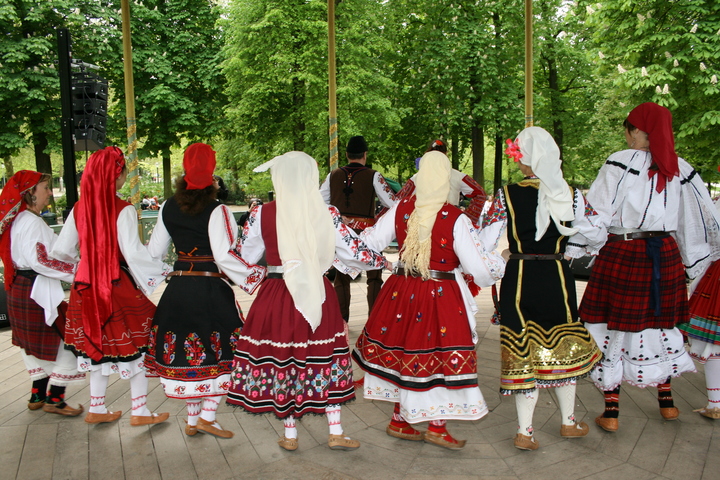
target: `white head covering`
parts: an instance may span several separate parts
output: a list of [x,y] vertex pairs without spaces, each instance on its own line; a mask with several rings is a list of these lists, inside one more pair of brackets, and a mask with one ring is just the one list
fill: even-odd
[[561,169],[560,150],[552,137],[545,129],[538,127],[530,127],[523,130],[518,136],[516,140],[522,154],[520,162],[532,168],[533,172],[540,180],[540,185],[538,197],[538,206],[536,214],[536,231],[535,240],[539,241],[547,230],[551,217],[561,235],[570,236],[576,233],[577,229],[563,226],[560,221],[574,221],[573,202],[573,192],[563,177]]
[[438,151],[429,151],[423,156],[420,162],[420,168],[416,178],[416,186],[415,193],[416,199],[415,208],[408,221],[408,229],[402,252],[402,257],[407,272],[414,270],[421,274],[423,278],[430,279],[429,269],[431,242],[431,234],[435,221],[438,212],[447,201],[450,188],[451,165],[446,155]]
[[283,267],[283,276],[296,308],[308,322],[314,332],[322,319],[322,305],[325,300],[325,292],[323,274],[332,264],[335,254],[335,230],[331,216],[318,188],[319,174],[316,161],[306,153],[293,151],[274,158],[253,170],[258,172],[270,169],[274,188],[277,195],[277,210],[276,223],[278,247]]

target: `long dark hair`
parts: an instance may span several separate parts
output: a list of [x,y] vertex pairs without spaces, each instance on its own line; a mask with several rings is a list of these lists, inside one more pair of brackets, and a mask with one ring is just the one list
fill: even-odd
[[186,181],[183,174],[175,178],[175,192],[174,196],[182,212],[191,216],[194,216],[202,212],[208,205],[217,200],[217,190],[213,183],[203,189],[196,189],[188,190]]

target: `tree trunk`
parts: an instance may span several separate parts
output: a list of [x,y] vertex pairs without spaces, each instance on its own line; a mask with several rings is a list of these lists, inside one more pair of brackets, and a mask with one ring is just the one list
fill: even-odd
[[164,199],[170,198],[173,194],[171,172],[171,155],[170,148],[162,149],[163,173]]
[[6,179],[14,175],[14,165],[11,156],[7,156],[9,157],[3,158],[4,170],[4,172],[3,187]]
[[494,176],[493,195],[501,188],[502,184],[502,167],[503,153],[504,149],[503,147],[504,143],[502,137],[500,133],[500,126],[498,123],[497,128],[497,132],[495,138],[494,170]]
[[451,144],[451,164],[452,168],[458,170],[459,168],[459,142],[455,140],[453,140]]
[[52,168],[50,154],[46,153],[45,151],[48,145],[47,135],[43,132],[34,131],[32,135],[36,165],[36,169],[38,172],[52,174]]
[[473,168],[473,177],[484,189],[484,143],[483,136],[484,134],[482,125],[475,124],[472,128],[471,136],[472,146]]

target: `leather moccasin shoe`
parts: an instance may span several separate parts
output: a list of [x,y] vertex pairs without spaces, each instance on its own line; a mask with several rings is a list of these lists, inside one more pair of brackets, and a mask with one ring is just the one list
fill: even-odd
[[74,408],[67,404],[66,404],[61,408],[54,404],[46,404],[42,406],[44,412],[57,414],[65,416],[77,416],[83,413],[84,409],[82,405],[78,405],[78,408]]
[[595,423],[604,430],[610,432],[616,432],[619,427],[619,423],[618,418],[606,418],[601,415],[595,418]]
[[122,411],[115,412],[109,412],[102,414],[89,412],[85,418],[85,422],[90,424],[107,423],[113,422],[119,419],[122,415]]
[[519,449],[524,450],[535,450],[539,448],[539,444],[533,436],[526,436],[522,434],[517,433],[514,440],[514,446]]
[[198,431],[196,426],[187,424],[187,420],[185,420],[186,425],[185,428],[185,434],[188,436],[192,436],[197,435]]
[[334,435],[330,434],[328,440],[328,445],[330,449],[337,450],[357,450],[360,446],[360,442],[349,437],[342,435]]
[[43,408],[44,404],[45,406],[45,401],[40,401],[38,402],[29,402],[28,405],[28,409],[34,411]]
[[562,437],[573,438],[582,437],[587,435],[589,431],[588,425],[584,422],[580,422],[572,425],[561,425],[561,430],[560,432]]
[[662,417],[666,420],[676,420],[678,417],[680,412],[679,411],[677,407],[669,407],[665,408],[660,408],[660,412]]
[[423,432],[421,432],[408,425],[403,427],[398,427],[394,425],[390,424],[386,427],[386,433],[390,436],[397,438],[402,439],[413,441],[423,441],[424,436]]
[[133,426],[141,426],[157,424],[163,422],[169,418],[169,412],[159,414],[153,413],[149,416],[131,416],[130,425]]
[[223,430],[217,422],[210,422],[199,417],[196,428],[198,432],[209,434],[215,436],[219,438],[224,438],[228,439],[233,437],[234,433],[227,430]]
[[720,419],[720,408],[716,407],[717,408],[709,408],[705,407],[703,408],[694,410],[692,411],[696,412],[705,417],[713,419]]
[[278,445],[282,448],[286,450],[291,451],[297,450],[298,446],[299,446],[297,438],[288,438],[284,436],[278,440]]
[[466,440],[456,440],[455,442],[451,441],[452,437],[447,431],[441,434],[429,431],[424,432],[424,441],[438,446],[452,450],[459,450],[463,448],[466,444]]

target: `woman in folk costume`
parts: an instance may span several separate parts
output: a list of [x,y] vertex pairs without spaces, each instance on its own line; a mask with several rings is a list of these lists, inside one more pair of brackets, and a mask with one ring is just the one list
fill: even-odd
[[[579,321],[574,278],[565,257],[568,237],[579,231],[598,242],[605,229],[594,224],[597,216],[578,189],[571,189],[564,179],[561,170],[560,151],[550,134],[540,127],[530,127],[522,131],[514,142],[510,142],[506,153],[513,156],[525,178],[520,183],[509,185],[498,191],[480,235],[486,245],[496,245],[506,228],[510,255],[500,290],[501,394],[514,395],[518,417],[518,429],[514,441],[516,448],[535,451],[540,445],[533,435],[532,419],[540,388],[555,387],[561,414],[561,437],[584,437],[590,429],[584,422],[577,423],[574,414],[576,381],[589,373],[602,356],[591,335]],[[584,253],[577,249],[576,257]]]
[[77,372],[77,363],[74,355],[63,347],[62,333],[64,329],[66,302],[60,281],[72,282],[76,265],[55,260],[48,255],[58,237],[39,215],[47,204],[52,194],[49,183],[51,179],[50,175],[22,169],[9,179],[0,196],[0,254],[4,267],[5,287],[8,297],[8,316],[12,331],[12,344],[20,347],[23,360],[33,383],[28,408],[32,410],[42,409],[47,412],[68,416],[77,416],[83,412],[83,407],[74,408],[64,402],[65,388],[70,383],[83,381],[86,374]]
[[[715,261],[704,275],[698,277],[691,287],[693,292],[689,302],[690,322],[679,325],[679,329],[687,336],[690,347],[690,355],[698,362],[704,365],[704,369],[708,401],[706,406],[694,411],[705,417],[713,419],[720,419],[720,262]],[[715,202],[716,208],[720,209],[720,199]]]
[[144,353],[148,347],[150,328],[155,307],[148,297],[162,279],[163,263],[152,260],[139,239],[137,214],[134,207],[117,196],[116,192],[125,182],[127,174],[124,155],[118,147],[107,147],[92,154],[88,160],[81,183],[81,196],[65,222],[59,238],[50,254],[59,259],[76,262],[79,247],[80,260],[70,296],[65,333],[65,344],[78,355],[78,370],[90,372],[90,409],[84,421],[91,424],[113,422],[122,416],[122,411],[109,412],[104,401],[110,374],[115,373],[130,381],[132,403],[131,426],[140,426],[160,423],[168,418],[168,413],[152,414],[146,405],[148,382],[143,365]]
[[587,195],[609,234],[601,249],[579,234],[569,241],[597,255],[580,308],[580,315],[605,356],[592,374],[592,380],[605,394],[605,411],[595,422],[606,431],[615,432],[618,428],[620,384],[624,381],[640,387],[657,386],[660,415],[667,420],[677,419],[679,412],[673,402],[670,385],[671,378],[696,369],[684,347],[682,334],[676,326],[689,321],[686,275],[695,278],[718,256],[720,222],[707,190],[697,172],[675,153],[670,110],[648,101],[633,109],[624,124],[628,149],[612,154],[600,170]]
[[[446,428],[446,420],[476,420],[487,414],[487,406],[478,385],[475,322],[476,305],[462,275],[469,274],[478,286],[489,286],[502,277],[505,264],[499,254],[489,252],[479,240],[469,218],[458,208],[447,202],[451,176],[450,162],[445,154],[433,150],[423,155],[416,179],[415,195],[401,201],[360,237],[372,248],[380,251],[397,237],[402,263],[382,288],[376,304],[353,352],[353,357],[364,371],[364,396],[368,399],[395,402],[395,411],[385,433],[396,438],[432,443],[450,449],[461,449],[466,442],[452,437]],[[423,434],[411,425],[430,421],[429,430]]]
[[148,248],[154,258],[159,259],[166,255],[172,240],[178,255],[173,271],[167,277],[168,284],[161,298],[153,321],[151,346],[146,358],[146,366],[151,373],[159,376],[166,396],[186,401],[188,416],[185,434],[191,437],[199,432],[222,438],[233,438],[233,432],[222,428],[216,420],[216,410],[229,389],[234,347],[243,322],[242,315],[228,280],[232,281],[248,293],[252,293],[264,277],[264,267],[246,265],[236,250],[238,227],[228,207],[217,201],[213,175],[216,164],[215,153],[208,144],[196,143],[187,147],[183,161],[185,174],[175,180],[175,194],[162,205]]
[[298,449],[296,420],[307,414],[326,414],[329,426],[328,446],[332,449],[353,450],[360,446],[359,442],[344,435],[341,423],[341,405],[355,398],[352,369],[345,327],[334,288],[323,274],[333,263],[342,272],[356,276],[359,270],[381,269],[388,264],[382,255],[367,248],[342,221],[339,211],[333,206],[326,205],[318,189],[318,170],[316,160],[302,152],[288,152],[256,168],[256,172],[270,169],[277,200],[255,207],[243,230],[242,255],[248,262],[257,262],[265,253],[269,273],[250,309],[236,348],[232,385],[227,402],[254,414],[273,413],[285,423],[284,435],[277,443],[286,450]]

